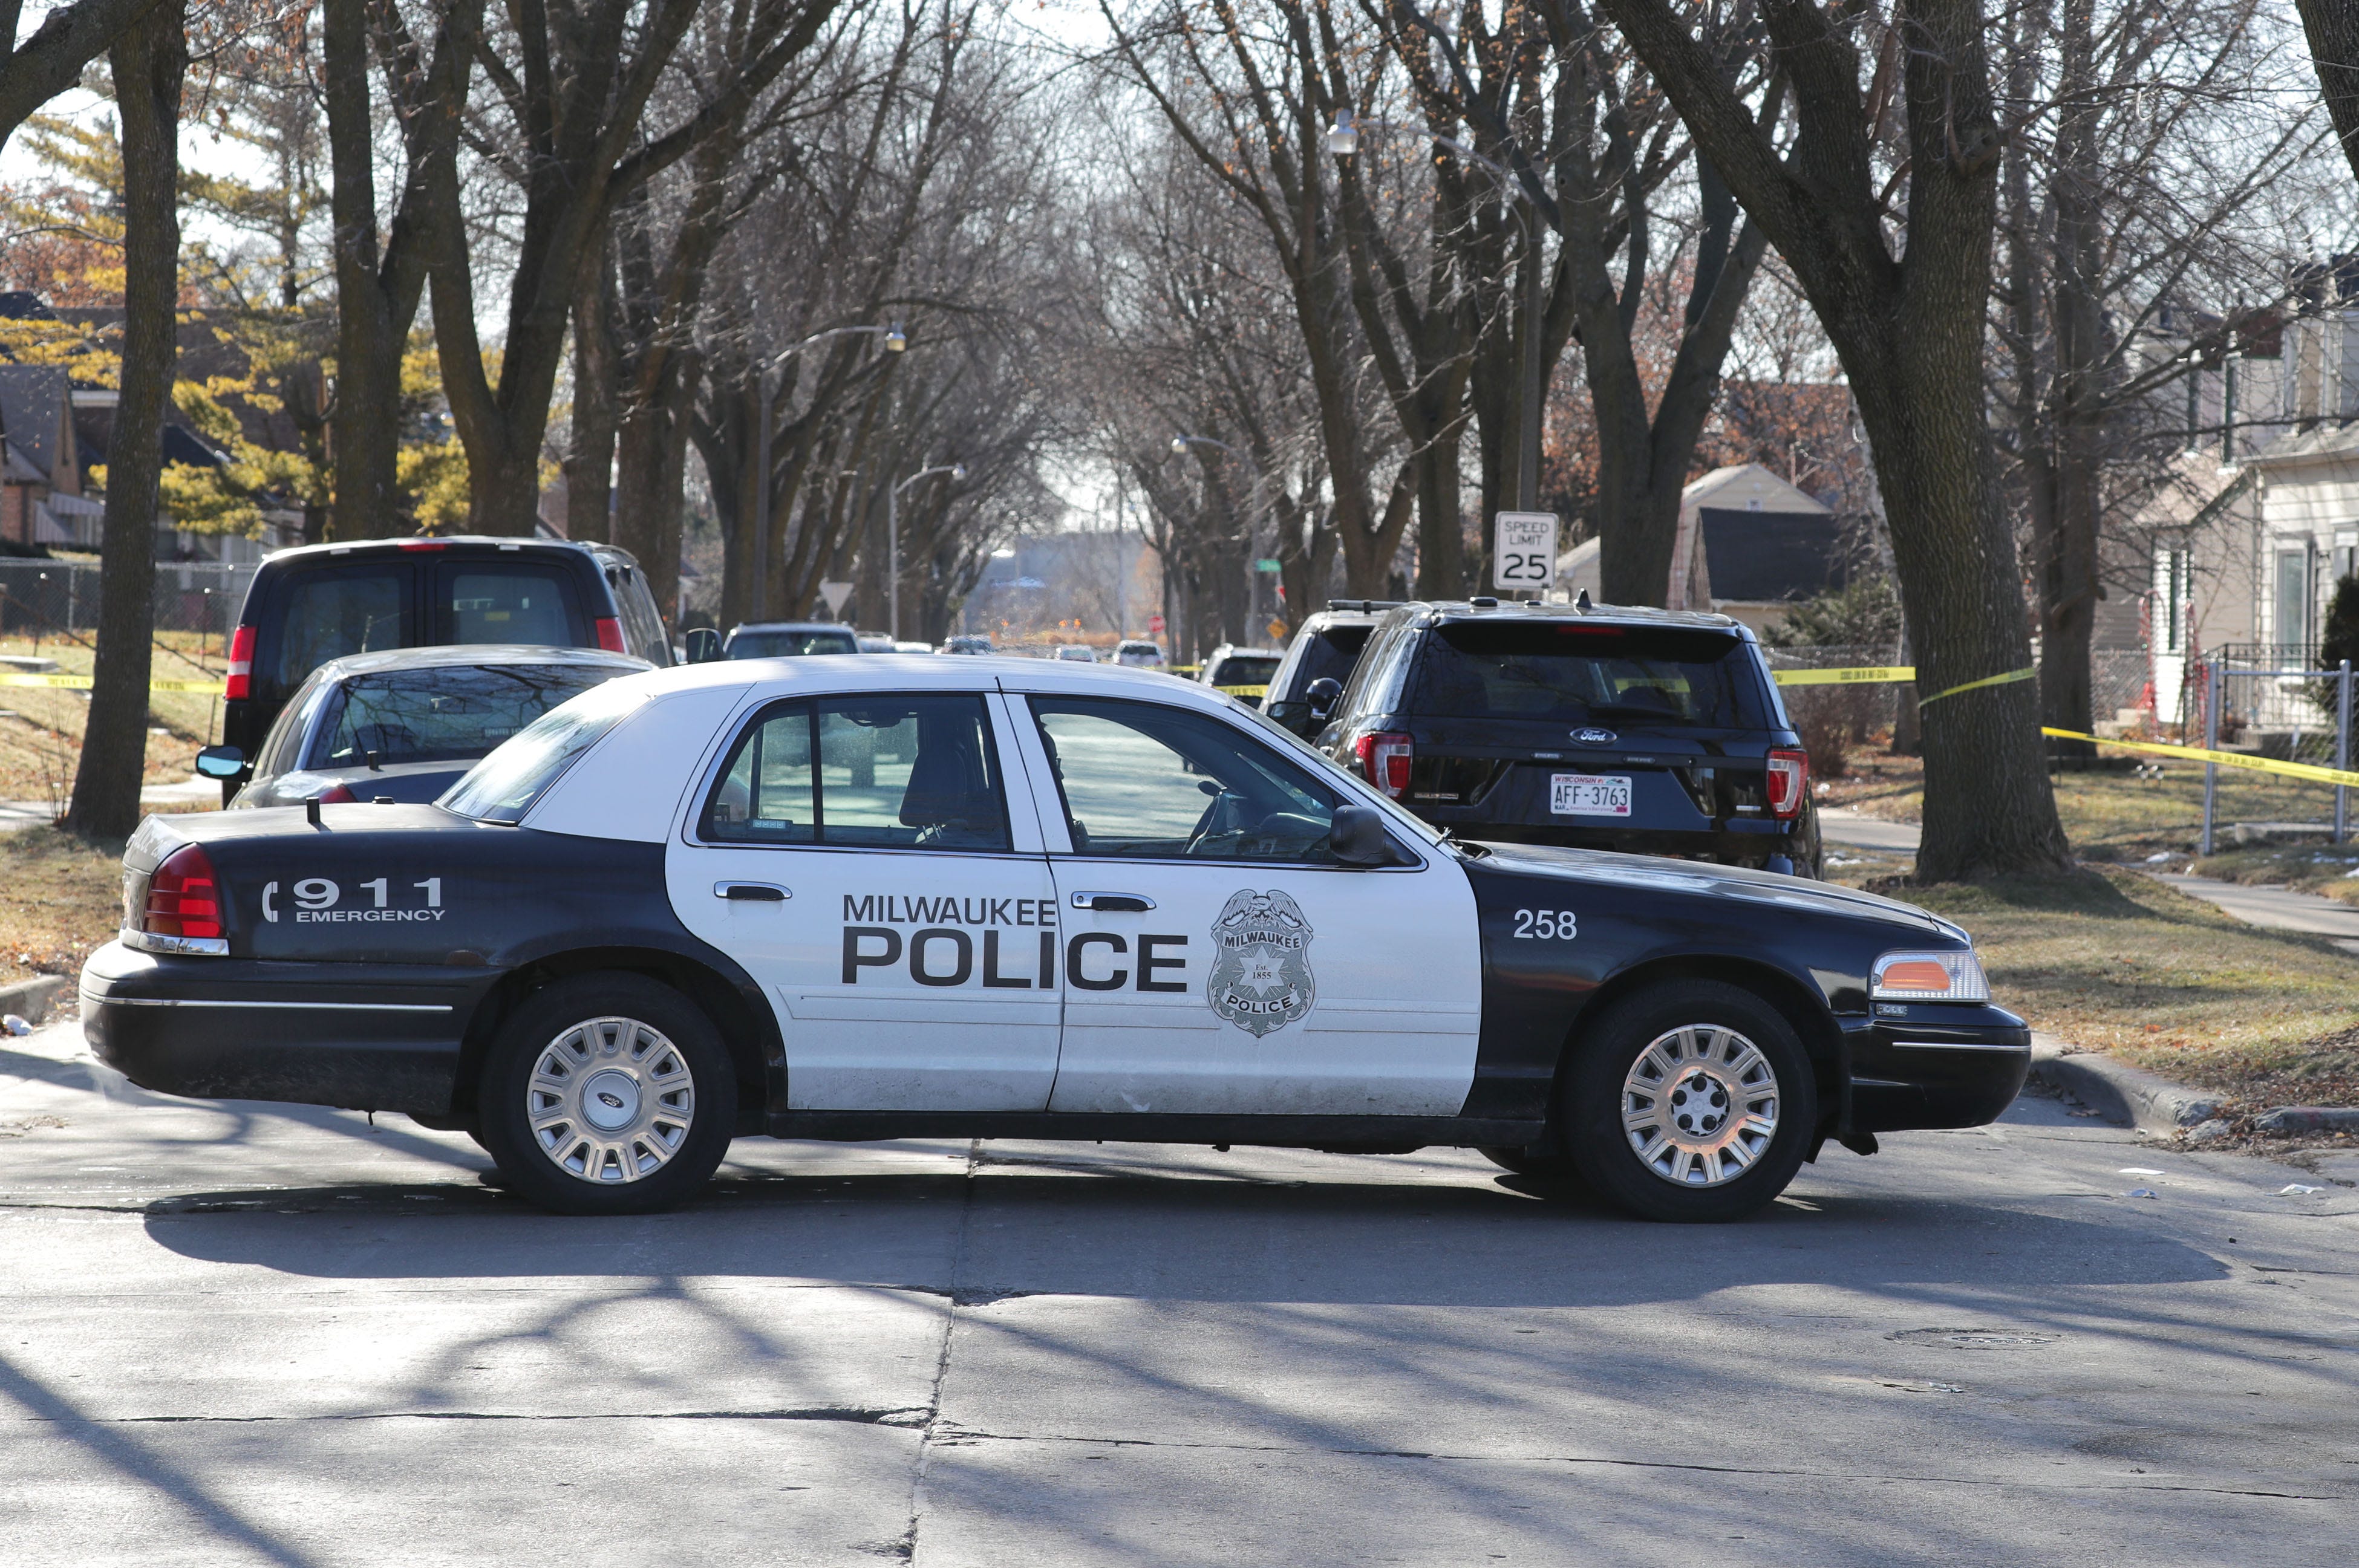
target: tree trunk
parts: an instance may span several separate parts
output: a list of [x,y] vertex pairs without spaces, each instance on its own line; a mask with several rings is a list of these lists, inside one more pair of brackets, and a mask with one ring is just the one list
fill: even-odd
[[569,538],[583,543],[613,539],[613,490],[617,436],[616,387],[619,371],[616,339],[614,270],[611,255],[603,255],[589,271],[573,304],[573,378],[571,438],[564,468],[567,490],[567,531]]
[[2354,175],[2359,175],[2359,0],[2296,0],[2333,128]]
[[166,0],[120,36],[109,50],[124,159],[125,312],[119,401],[111,437],[102,552],[102,599],[89,713],[66,825],[74,833],[95,838],[125,838],[141,819],[152,645],[156,535],[163,419],[176,369],[179,230],[177,209],[178,135],[182,86],[188,63],[183,0]]

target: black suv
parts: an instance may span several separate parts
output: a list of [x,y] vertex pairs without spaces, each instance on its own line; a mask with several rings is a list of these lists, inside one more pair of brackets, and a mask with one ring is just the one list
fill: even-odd
[[1504,604],[1481,598],[1466,603],[1407,604],[1383,616],[1316,744],[1427,820],[1472,839],[1574,846],[1710,860],[1792,874],[1817,875],[1821,854],[1805,754],[1750,630],[1723,616],[1625,607]]
[[[1317,734],[1329,715],[1321,709],[1332,707],[1332,696],[1350,677],[1376,624],[1386,612],[1400,607],[1398,601],[1338,600],[1306,619],[1288,645],[1284,658],[1269,681],[1261,709],[1273,719],[1307,739]],[[1333,682],[1321,703],[1310,688],[1321,680]]]
[[364,652],[440,644],[501,643],[599,648],[667,666],[674,661],[658,610],[633,556],[611,546],[477,536],[372,541],[305,546],[277,552],[263,561],[250,585],[233,639],[224,705],[223,742],[253,757],[288,700],[313,671],[330,659]]

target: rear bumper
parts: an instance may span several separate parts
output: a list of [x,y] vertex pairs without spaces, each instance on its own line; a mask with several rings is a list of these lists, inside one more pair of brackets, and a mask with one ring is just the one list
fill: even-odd
[[1605,850],[1761,869],[1787,874],[1810,874],[1819,848],[1814,821],[1745,821],[1738,828],[1683,830],[1624,827],[1582,827],[1483,820],[1475,810],[1435,811],[1413,806],[1420,816],[1467,839]]
[[1973,1127],[1994,1121],[2020,1092],[2030,1066],[2030,1034],[2024,1021],[2000,1008],[1948,1004],[1912,1004],[1897,1014],[1843,1020],[1850,1061],[1850,1130],[1864,1132]]
[[190,1098],[269,1100],[441,1117],[451,1111],[465,1028],[497,972],[375,964],[311,963],[154,956],[110,944],[92,955],[80,977],[84,1033],[95,1055],[145,1089]]

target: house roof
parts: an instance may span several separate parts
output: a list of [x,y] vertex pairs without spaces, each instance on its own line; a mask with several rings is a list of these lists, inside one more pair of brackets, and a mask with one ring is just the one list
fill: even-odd
[[65,430],[71,382],[64,367],[47,365],[0,364],[0,432],[47,481],[59,468],[61,433]]
[[1813,503],[1813,511],[1742,511],[1711,507],[1700,509],[1699,518],[1710,592],[1714,602],[1771,602],[1807,600],[1845,584],[1849,565],[1841,519]]
[[2338,424],[2321,422],[2306,429],[2288,430],[2245,460],[2266,469],[2293,467],[2310,463],[2348,464],[2359,460],[2359,422]]
[[1738,511],[1831,515],[1831,508],[1757,463],[1743,463],[1714,470],[1688,483],[1682,493],[1682,507],[1713,507]]

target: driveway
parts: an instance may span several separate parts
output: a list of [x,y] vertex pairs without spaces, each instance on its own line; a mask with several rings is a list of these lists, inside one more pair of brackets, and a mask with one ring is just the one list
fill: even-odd
[[683,1214],[620,1222],[548,1218],[485,1185],[473,1145],[393,1117],[163,1100],[102,1081],[70,1022],[0,1046],[0,1472],[9,1476],[0,1562],[308,1564],[408,1563],[1075,1564],[2346,1563],[2359,1467],[2359,1193],[2303,1172],[2233,1155],[2171,1153],[2035,1098],[1990,1130],[1893,1136],[1872,1161],[1832,1150],[1758,1220],[1727,1227],[1647,1227],[1506,1177],[1472,1153],[1356,1158],[1299,1152],[1023,1143],[741,1143],[712,1195]]

